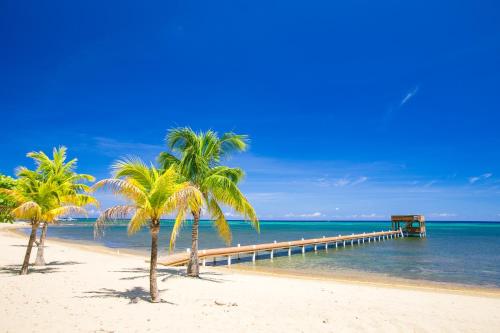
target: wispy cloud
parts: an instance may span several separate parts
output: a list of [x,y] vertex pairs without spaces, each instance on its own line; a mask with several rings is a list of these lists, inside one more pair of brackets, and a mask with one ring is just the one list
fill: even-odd
[[432,180],[428,182],[423,185],[424,188],[429,188],[431,187],[439,181],[436,180]]
[[230,211],[226,211],[225,213],[224,211],[224,215],[227,217],[241,217],[241,215],[234,213]]
[[102,137],[96,137],[92,139],[94,139],[96,148],[104,155],[117,158],[122,156],[131,155],[138,156],[147,160],[154,160],[158,154],[167,148],[165,146],[145,143],[138,142],[124,141],[120,141],[112,138]]
[[369,177],[363,176],[355,180],[351,183],[352,186],[360,184],[365,182],[369,179],[367,178]]
[[444,212],[446,213],[432,213],[428,216],[433,217],[442,218],[451,217],[455,217],[458,215],[454,213],[448,213]]
[[355,214],[346,216],[347,219],[379,219],[384,218],[384,216],[376,213],[371,213],[367,214]]
[[321,212],[315,212],[311,213],[304,213],[300,214],[292,213],[285,214],[285,217],[292,218],[316,218],[324,216]]
[[417,93],[419,89],[419,88],[417,85],[415,88],[410,91],[404,96],[399,105],[399,107],[401,107],[410,101]]
[[88,209],[87,212],[88,216],[91,217],[97,217],[103,212],[99,209]]
[[350,184],[352,182],[349,179],[345,178],[342,178],[334,180],[333,185],[337,187],[343,187]]
[[316,182],[319,186],[324,187],[338,187],[353,186],[361,184],[367,181],[369,177],[363,176],[361,176],[356,178],[354,177],[347,177],[335,178],[330,180],[324,177],[316,179]]
[[478,176],[474,176],[469,178],[469,183],[472,184],[473,184],[479,181],[488,179],[489,178],[493,176],[493,174],[491,173],[485,173],[483,174]]
[[257,202],[268,203],[278,200],[287,194],[284,192],[246,192],[246,197],[253,202]]
[[415,86],[412,90],[408,91],[397,104],[395,102],[391,103],[390,107],[387,110],[382,120],[382,127],[384,128],[387,124],[392,118],[393,114],[400,110],[402,107],[408,103],[415,97],[419,90],[419,86]]

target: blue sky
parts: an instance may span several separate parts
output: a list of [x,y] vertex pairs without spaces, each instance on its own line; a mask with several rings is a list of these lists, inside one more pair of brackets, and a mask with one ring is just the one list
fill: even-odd
[[[242,187],[263,219],[383,219],[394,213],[424,213],[431,219],[458,220],[500,220],[500,156],[498,127],[500,123],[500,23],[497,18],[500,5],[494,1],[313,1],[151,1],[146,4],[133,1],[81,2],[64,1],[38,2],[1,1],[0,8],[0,107],[2,120],[0,172],[11,174],[17,165],[29,165],[25,152],[65,145],[80,161],[80,170],[101,177],[109,176],[109,165],[120,156],[133,153],[151,161],[163,148],[167,128],[188,125],[198,130],[232,131],[248,134],[252,140],[250,151],[227,162],[247,169],[247,177]],[[109,195],[99,194],[105,206],[113,202]]]

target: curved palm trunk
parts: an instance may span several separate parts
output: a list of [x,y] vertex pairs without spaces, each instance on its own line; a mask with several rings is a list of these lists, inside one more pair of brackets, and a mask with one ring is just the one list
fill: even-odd
[[25,255],[24,259],[20,273],[20,275],[24,275],[28,274],[28,269],[31,252],[34,243],[36,238],[36,234],[39,224],[38,222],[33,222],[32,220],[32,228],[30,236]]
[[44,245],[46,237],[47,232],[48,224],[49,223],[45,222],[42,228],[40,239],[37,250],[37,254],[34,266],[45,266],[46,263],[44,257]]
[[158,236],[160,228],[159,221],[153,221],[151,225],[151,248],[150,271],[150,290],[151,302],[156,303],[160,301],[157,283],[157,272],[156,272],[158,252]]
[[192,277],[199,277],[199,270],[198,247],[198,242],[199,226],[200,212],[192,212],[193,217],[192,234],[192,242],[190,256],[187,268],[187,274]]

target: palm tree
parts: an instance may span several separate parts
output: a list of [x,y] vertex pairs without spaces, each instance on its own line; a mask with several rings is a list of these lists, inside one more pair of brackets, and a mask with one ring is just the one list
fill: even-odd
[[110,188],[114,193],[124,198],[129,204],[115,206],[105,210],[97,220],[95,226],[95,237],[103,233],[103,228],[106,221],[117,218],[123,218],[133,213],[128,225],[128,233],[132,234],[136,232],[142,227],[148,224],[150,229],[151,237],[150,283],[151,302],[160,302],[159,296],[156,271],[158,251],[158,236],[160,229],[160,219],[167,214],[178,211],[176,221],[183,220],[186,209],[195,210],[201,206],[202,195],[197,189],[191,186],[187,182],[179,183],[179,176],[173,167],[162,171],[153,166],[148,167],[139,159],[130,158],[116,162],[113,166],[113,178],[101,180],[94,185],[95,189],[105,186]]
[[[0,191],[0,223],[13,223],[13,217],[10,211],[14,208],[15,202],[6,195]],[[0,173],[0,189],[10,189],[14,188],[16,183],[15,179]]]
[[[37,166],[36,170],[44,180],[50,179],[58,185],[60,185],[60,196],[69,200],[69,196],[72,196],[73,204],[80,206],[84,206],[90,204],[99,205],[93,197],[83,194],[89,192],[90,188],[81,181],[93,182],[95,180],[93,176],[85,174],[77,174],[75,171],[77,162],[76,158],[66,162],[67,154],[66,156],[67,148],[63,146],[58,148],[53,149],[52,159],[42,151],[28,153],[27,156],[33,159]],[[37,254],[35,262],[36,266],[45,266],[44,251],[48,225],[52,221],[42,221],[42,230],[38,244]]]
[[[210,130],[206,132],[195,133],[191,128],[184,127],[170,130],[167,135],[166,140],[170,152],[162,152],[158,159],[164,170],[172,166],[177,168],[179,173],[203,194],[205,208],[209,214],[219,235],[227,244],[231,244],[231,230],[220,205],[228,206],[240,214],[251,223],[254,228],[259,232],[259,223],[254,209],[239,189],[237,185],[244,175],[243,171],[239,168],[232,168],[220,165],[221,159],[234,152],[247,150],[247,136],[230,133],[226,133],[219,138],[217,133]],[[187,270],[188,276],[199,277],[198,245],[199,223],[202,208],[195,210],[190,210],[193,218],[192,231],[192,245]],[[171,236],[170,249],[174,247],[177,234],[182,225],[182,219],[175,223]]]
[[41,221],[53,222],[59,217],[73,212],[80,213],[85,213],[85,211],[78,203],[84,201],[74,196],[65,192],[64,187],[66,185],[59,184],[51,179],[44,179],[38,172],[22,167],[17,170],[17,180],[15,188],[11,189],[2,189],[2,192],[8,195],[11,199],[15,201],[15,207],[11,212],[14,217],[26,219],[30,221],[31,227],[31,231],[20,274],[24,275],[28,273],[29,260],[34,242],[36,238],[36,233]]

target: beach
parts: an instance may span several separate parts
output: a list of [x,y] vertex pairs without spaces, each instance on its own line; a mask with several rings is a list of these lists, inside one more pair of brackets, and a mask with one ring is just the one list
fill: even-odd
[[47,266],[42,268],[32,268],[28,276],[18,276],[17,273],[27,239],[3,226],[0,232],[0,293],[2,297],[0,327],[1,332],[29,332],[34,331],[69,332],[131,332],[169,330],[190,332],[194,331],[213,332],[335,332],[339,331],[430,332],[494,332],[500,327],[500,292],[480,292],[401,286],[379,283],[363,283],[315,278],[283,276],[216,267],[202,268],[200,279],[184,277],[184,268],[159,267],[159,287],[163,301],[159,304],[149,303],[148,264],[143,256],[126,254],[102,247],[74,244],[48,239],[46,252]]

